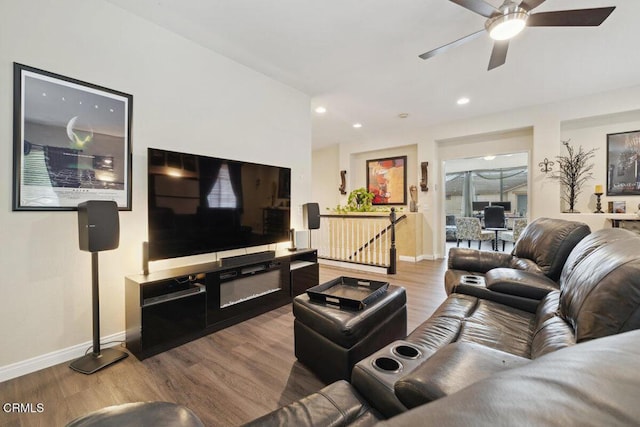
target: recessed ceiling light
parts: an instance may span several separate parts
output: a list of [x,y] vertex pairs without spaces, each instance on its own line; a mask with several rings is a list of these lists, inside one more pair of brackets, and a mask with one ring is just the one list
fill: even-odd
[[489,161],[492,160],[493,160],[497,157],[494,155],[488,155],[490,156],[485,156],[484,159]]
[[404,118],[403,119],[408,117],[410,115],[407,113],[402,113],[398,114],[399,119],[400,118]]
[[470,101],[470,99],[466,97],[462,97],[457,100],[457,104],[460,105],[465,105],[469,103]]
[[315,112],[319,114],[323,114],[327,111],[325,107],[321,106],[318,106],[315,110]]
[[353,124],[353,127],[356,128],[361,128],[362,126],[362,124],[360,123],[357,123]]

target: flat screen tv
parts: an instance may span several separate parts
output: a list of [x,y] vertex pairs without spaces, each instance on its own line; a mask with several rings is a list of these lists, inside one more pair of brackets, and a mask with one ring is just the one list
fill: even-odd
[[485,207],[487,207],[489,206],[489,202],[487,201],[473,201],[472,204],[472,210],[475,211],[483,211]]
[[291,172],[289,168],[148,148],[148,228],[149,260],[165,259],[275,243],[289,239]]
[[510,212],[511,210],[511,202],[509,201],[493,201],[495,202],[491,202],[491,206],[500,206],[504,207],[504,211],[506,212]]

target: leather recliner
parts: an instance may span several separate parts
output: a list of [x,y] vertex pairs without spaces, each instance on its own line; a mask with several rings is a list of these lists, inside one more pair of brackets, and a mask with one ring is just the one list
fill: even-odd
[[[511,253],[493,252],[462,248],[451,248],[448,259],[448,269],[445,275],[445,287],[447,294],[461,293],[495,301],[533,312],[537,309],[538,303],[548,292],[559,289],[558,281],[565,261],[573,249],[591,231],[586,224],[579,222],[547,218],[538,218],[530,223],[522,232]],[[465,276],[483,277],[484,283],[466,283]]]

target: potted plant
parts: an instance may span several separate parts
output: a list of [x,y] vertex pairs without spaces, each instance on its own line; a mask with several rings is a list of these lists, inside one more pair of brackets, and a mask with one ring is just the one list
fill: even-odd
[[350,192],[348,196],[347,203],[347,207],[349,211],[356,212],[369,212],[373,210],[372,201],[374,197],[374,194],[368,191],[363,187],[361,187]]

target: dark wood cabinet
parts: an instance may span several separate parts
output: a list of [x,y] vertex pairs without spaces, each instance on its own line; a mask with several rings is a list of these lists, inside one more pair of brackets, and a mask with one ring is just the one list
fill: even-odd
[[291,296],[292,298],[305,292],[309,288],[319,284],[319,266],[317,262],[317,251],[313,251],[312,253],[301,255],[292,259],[290,267],[291,281]]
[[147,275],[134,275],[125,277],[126,329],[126,346],[135,356],[142,359],[153,355],[292,302],[291,298],[318,284],[317,250],[303,249],[293,252],[283,251],[270,254],[261,259],[253,254],[233,260],[232,265],[225,265],[224,261],[201,264],[153,272]]

